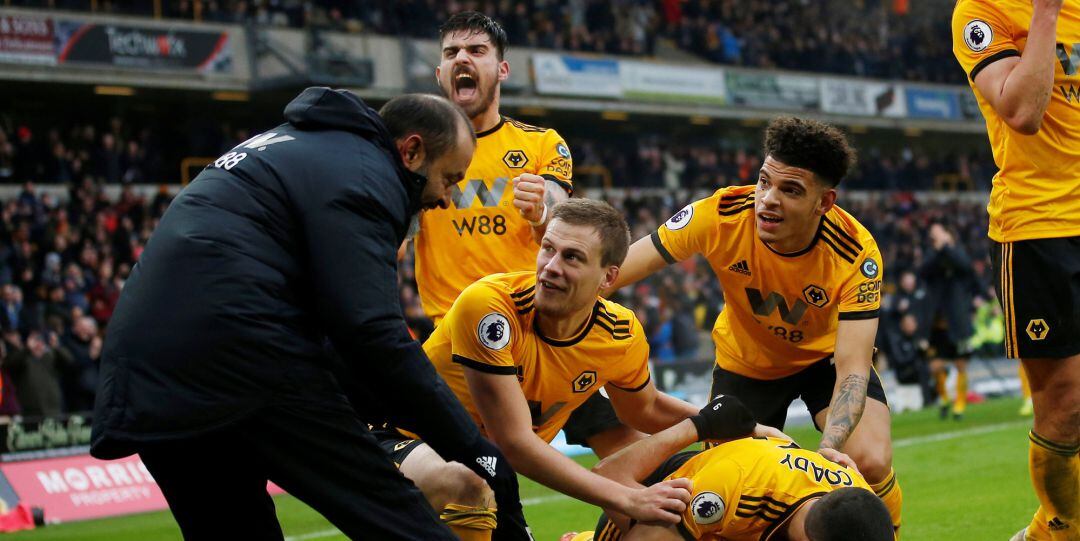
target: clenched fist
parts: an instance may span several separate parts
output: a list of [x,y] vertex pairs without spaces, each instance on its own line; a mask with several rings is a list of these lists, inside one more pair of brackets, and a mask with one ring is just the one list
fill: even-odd
[[513,179],[513,193],[514,197],[513,204],[527,221],[532,225],[542,225],[546,220],[545,196],[546,192],[546,179],[540,176],[531,174],[523,174]]

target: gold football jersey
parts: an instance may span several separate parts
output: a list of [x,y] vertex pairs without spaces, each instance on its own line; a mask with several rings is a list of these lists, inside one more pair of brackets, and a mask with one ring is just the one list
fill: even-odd
[[655,247],[670,264],[698,254],[704,256],[721,282],[726,302],[713,328],[717,364],[726,370],[756,379],[777,379],[797,372],[834,353],[838,320],[878,318],[882,269],[880,253],[871,234],[848,213],[835,206],[823,217],[813,242],[799,253],[783,254],[774,251],[757,236],[754,207],[755,186],[727,187],[680,210],[651,236]]
[[739,541],[768,541],[805,502],[839,488],[856,487],[871,490],[868,484],[858,472],[827,460],[818,453],[802,449],[792,442],[773,438],[744,438],[719,445],[689,459],[665,479],[689,478],[693,483],[691,503],[683,514],[679,528],[689,539]]
[[648,365],[649,348],[643,329],[631,310],[610,301],[598,297],[591,317],[578,335],[564,341],[545,337],[534,323],[536,312],[532,303],[536,277],[534,270],[493,275],[478,281],[464,290],[424,346],[425,351],[442,377],[483,430],[482,423],[465,379],[464,368],[517,377],[531,412],[534,433],[549,443],[566,422],[573,410],[604,385],[612,385],[633,392],[644,389],[650,380]]
[[460,293],[473,282],[490,274],[535,269],[538,246],[532,237],[531,228],[513,204],[512,179],[524,173],[535,174],[556,182],[571,193],[572,159],[566,143],[554,130],[531,126],[503,116],[497,127],[477,135],[477,147],[465,179],[453,186],[450,208],[424,211],[420,217],[420,228],[415,240],[416,279],[423,308],[437,325]]
[[1065,2],[1058,17],[1055,74],[1050,100],[1040,131],[1029,136],[1012,130],[989,104],[973,83],[980,71],[999,59],[1020,56],[1026,44],[1033,8],[1030,0],[958,0],[952,18],[953,52],[967,74],[986,124],[995,162],[999,170],[994,178],[989,206],[989,237],[998,242],[1011,242],[1032,239],[1080,236],[1080,76],[1076,73],[1080,65],[1080,5],[1074,2]]

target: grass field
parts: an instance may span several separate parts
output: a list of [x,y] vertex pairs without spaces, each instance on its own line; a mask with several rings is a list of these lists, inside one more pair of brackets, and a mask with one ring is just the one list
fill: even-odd
[[[973,541],[1004,540],[1025,525],[1036,508],[1036,500],[1027,478],[1027,432],[1031,420],[1017,417],[1018,399],[1003,399],[971,406],[963,422],[939,421],[935,410],[903,414],[894,418],[894,462],[905,497],[903,537],[905,541]],[[6,535],[5,540],[149,541],[180,538],[179,531],[167,511],[98,521],[53,525],[35,531]],[[592,507],[572,500],[523,478],[521,493],[529,522],[538,541],[554,541],[565,531],[593,529],[599,511]],[[325,519],[294,498],[283,496],[276,498],[278,514],[288,540],[345,540]],[[786,431],[806,447],[816,446],[817,434],[811,427],[793,427]],[[578,459],[583,464],[590,467],[596,460],[591,456]]]

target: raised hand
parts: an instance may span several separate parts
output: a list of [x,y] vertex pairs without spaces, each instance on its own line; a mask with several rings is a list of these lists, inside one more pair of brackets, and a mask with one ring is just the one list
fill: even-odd
[[546,180],[538,175],[528,174],[523,174],[513,179],[513,204],[529,223],[538,225],[543,223],[546,218],[545,196],[546,192]]

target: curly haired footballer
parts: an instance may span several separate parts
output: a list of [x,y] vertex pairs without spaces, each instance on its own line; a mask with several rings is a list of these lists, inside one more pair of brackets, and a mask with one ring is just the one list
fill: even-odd
[[814,120],[791,117],[782,117],[771,121],[765,132],[764,149],[766,154],[787,165],[802,168],[810,171],[831,188],[835,188],[855,164],[856,153],[840,130],[834,127]]

